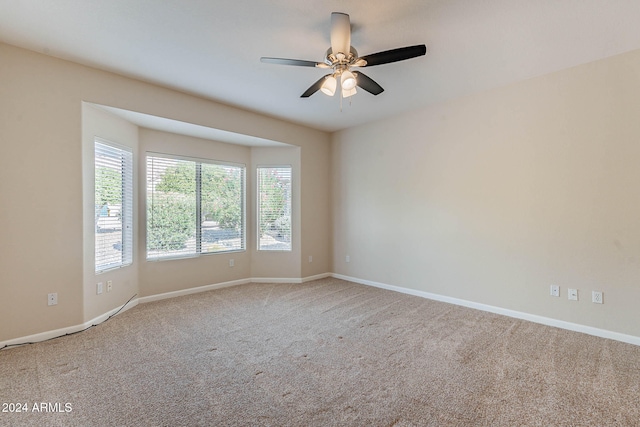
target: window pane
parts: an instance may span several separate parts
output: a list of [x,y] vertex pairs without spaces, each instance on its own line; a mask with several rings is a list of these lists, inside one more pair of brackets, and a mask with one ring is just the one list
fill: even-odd
[[96,140],[94,157],[95,161],[95,217],[95,272],[130,264],[132,260],[132,245],[133,241],[132,226],[133,185],[132,180],[132,152]]
[[241,166],[211,163],[203,161],[147,156],[147,259],[164,258],[240,250],[244,250],[245,222],[244,208],[245,202],[244,184],[245,168]]
[[291,250],[291,167],[259,167],[258,172],[258,213],[259,235],[258,250]]
[[201,170],[201,252],[206,253],[244,249],[244,168],[226,165],[202,163]]
[[147,258],[169,257],[196,254],[196,167],[195,162],[172,159],[153,157],[147,157]]

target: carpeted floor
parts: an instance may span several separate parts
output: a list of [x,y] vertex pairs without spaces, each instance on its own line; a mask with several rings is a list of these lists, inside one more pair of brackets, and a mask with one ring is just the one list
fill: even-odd
[[[28,413],[0,413],[0,425],[151,426],[640,426],[640,347],[334,279],[325,279],[304,284],[250,284],[140,305],[82,333],[37,344],[0,351],[0,403],[27,403]],[[33,405],[43,403],[50,412],[33,412]]]

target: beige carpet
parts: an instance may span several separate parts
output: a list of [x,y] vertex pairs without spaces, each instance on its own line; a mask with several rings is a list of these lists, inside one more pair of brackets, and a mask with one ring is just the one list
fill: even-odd
[[[640,347],[333,279],[325,279],[304,284],[250,284],[141,305],[83,333],[42,343],[0,351],[0,403],[27,403],[29,413],[0,413],[0,425],[159,426],[631,426],[640,425]],[[68,402],[72,412],[32,412],[34,403],[51,403],[48,409],[63,410]]]

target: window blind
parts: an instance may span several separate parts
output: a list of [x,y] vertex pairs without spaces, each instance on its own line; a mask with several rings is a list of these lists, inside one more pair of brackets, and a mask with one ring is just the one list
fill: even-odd
[[258,185],[258,225],[259,229],[258,250],[291,250],[291,166],[282,166],[280,167],[257,167]]
[[95,139],[95,199],[95,271],[98,273],[106,270],[131,264],[133,257],[133,232],[132,228],[133,218],[133,156],[131,151],[100,139]]
[[172,258],[202,254],[245,250],[245,170],[244,166],[194,159],[175,158],[165,155],[147,155],[147,259]]

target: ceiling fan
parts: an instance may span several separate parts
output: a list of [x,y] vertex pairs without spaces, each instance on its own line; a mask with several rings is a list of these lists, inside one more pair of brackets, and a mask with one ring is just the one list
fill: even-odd
[[344,13],[335,12],[331,13],[331,30],[330,35],[331,45],[326,52],[323,62],[319,62],[303,60],[267,57],[261,57],[261,62],[266,63],[331,69],[332,72],[322,77],[312,85],[300,97],[306,99],[319,90],[330,96],[334,95],[339,80],[341,92],[343,98],[349,97],[355,94],[357,86],[374,95],[381,94],[385,90],[372,79],[360,71],[352,71],[351,68],[361,68],[390,63],[418,57],[426,54],[426,48],[425,44],[399,48],[367,55],[359,57],[356,49],[351,46],[351,27],[349,15]]

